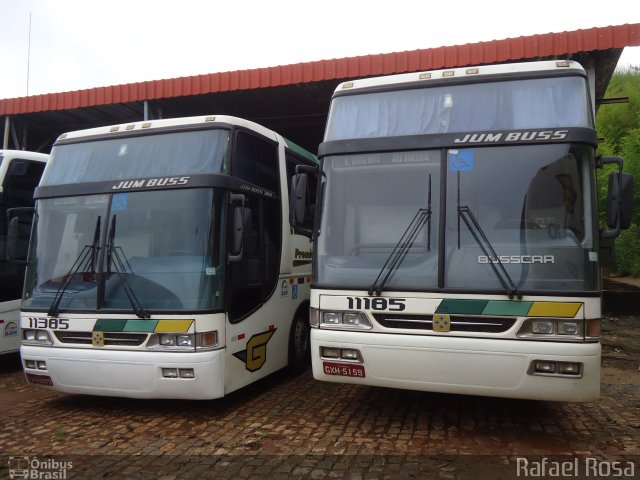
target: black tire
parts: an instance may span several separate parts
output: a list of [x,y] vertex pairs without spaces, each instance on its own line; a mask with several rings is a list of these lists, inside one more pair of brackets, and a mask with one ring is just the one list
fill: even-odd
[[[289,360],[288,369],[291,374],[299,374],[307,369],[310,363],[310,326],[307,316],[299,311],[294,318],[291,328],[289,342]],[[305,313],[308,309],[302,311]]]

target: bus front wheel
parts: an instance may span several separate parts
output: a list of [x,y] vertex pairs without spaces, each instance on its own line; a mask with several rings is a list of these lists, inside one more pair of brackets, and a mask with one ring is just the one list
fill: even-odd
[[290,372],[294,374],[298,374],[304,371],[310,363],[310,328],[309,321],[303,310],[297,312],[292,323],[289,342],[289,363],[288,367]]

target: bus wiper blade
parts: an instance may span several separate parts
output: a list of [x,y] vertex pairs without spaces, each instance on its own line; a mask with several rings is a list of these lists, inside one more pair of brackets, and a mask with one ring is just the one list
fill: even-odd
[[71,283],[72,279],[81,271],[90,274],[91,278],[95,280],[95,273],[96,275],[95,264],[99,248],[99,238],[101,221],[101,217],[98,215],[96,222],[93,241],[92,245],[85,245],[64,278],[54,297],[54,299],[47,314],[51,317],[57,317],[59,312],[59,306],[63,296]]
[[380,296],[381,292],[389,278],[402,262],[412,247],[422,227],[431,219],[431,208],[420,208],[414,216],[385,262],[374,282],[369,288],[368,293],[370,295]]
[[426,223],[428,223],[428,228],[427,251],[431,251],[431,244],[430,240],[431,234],[431,205],[432,199],[431,186],[432,178],[430,173],[428,176],[427,201],[427,208],[420,208],[416,213],[385,262],[377,277],[373,283],[369,288],[368,295],[373,295],[380,296],[382,290],[393,273],[400,265],[414,244],[419,232]]
[[128,276],[134,274],[130,265],[121,247],[114,246],[116,222],[116,215],[113,215],[108,239],[107,250],[107,271],[110,275],[112,265],[119,278],[122,283],[125,293],[137,317],[142,318],[150,318],[150,314],[144,309],[138,300],[128,280]]
[[[492,245],[471,211],[468,206],[462,206],[458,205],[458,221],[461,217],[475,240],[489,260],[489,264],[503,287],[507,291],[510,299],[516,297],[521,301],[522,295],[508,273]],[[498,268],[494,260],[497,262]]]

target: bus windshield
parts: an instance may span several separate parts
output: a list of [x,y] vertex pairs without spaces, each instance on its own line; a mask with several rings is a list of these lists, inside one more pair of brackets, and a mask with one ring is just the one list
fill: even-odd
[[171,176],[177,175],[218,174],[228,173],[228,150],[230,131],[223,129],[209,129],[192,131],[170,132],[159,134],[153,132],[142,135],[70,143],[57,145],[53,148],[50,161],[43,175],[40,185],[45,186],[137,178]]
[[566,127],[593,128],[592,117],[588,101],[586,78],[578,77],[556,77],[547,78],[466,84],[412,88],[390,91],[337,95],[332,101],[325,137],[325,141],[350,139],[467,132]]
[[546,145],[505,146],[326,156],[323,166],[326,183],[317,251],[316,278],[320,286],[369,290],[418,211],[429,212],[413,234],[406,253],[384,284],[384,290],[425,291],[484,291],[509,294],[514,287],[520,292],[584,292],[597,290],[598,255],[594,242],[595,224],[590,171],[593,155],[591,146],[577,144],[550,144]]
[[186,310],[213,310],[222,308],[223,294],[226,207],[228,194],[221,190],[212,188],[194,189],[164,190],[40,199],[37,204],[36,219],[30,252],[31,260],[25,287],[24,307],[35,309],[49,309],[56,300],[63,311],[132,310],[129,288],[145,310],[179,311]]

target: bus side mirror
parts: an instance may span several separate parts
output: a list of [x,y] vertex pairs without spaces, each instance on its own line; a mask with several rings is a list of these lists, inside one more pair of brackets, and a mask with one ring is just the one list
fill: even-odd
[[231,240],[230,251],[228,255],[229,262],[238,262],[242,260],[245,240],[246,235],[248,235],[252,228],[252,214],[251,209],[244,207],[245,199],[244,195],[240,194],[231,194],[232,211]]
[[633,176],[629,174],[614,172],[609,175],[608,188],[607,217],[607,226],[612,229],[618,227],[621,229],[628,229],[631,223],[633,206]]
[[17,208],[11,208],[7,210],[8,229],[6,243],[6,261],[20,265],[27,265],[28,236],[25,231],[21,236],[19,214],[29,214],[31,219],[25,224],[32,225],[34,207],[19,207]]
[[18,230],[18,226],[19,220],[17,216],[10,219],[9,224],[7,237],[6,254],[6,260],[9,262],[16,262],[16,258]]
[[315,198],[315,185],[309,186],[310,179],[314,180],[319,168],[308,166],[299,165],[295,168],[297,173],[292,177],[289,199],[289,221],[294,233],[306,236],[312,239],[313,233],[313,223],[315,215],[315,204],[313,202]]
[[609,175],[608,180],[607,217],[607,227],[611,230],[601,231],[601,238],[605,239],[618,237],[621,230],[629,228],[632,220],[633,204],[633,176],[622,171],[623,165],[623,159],[620,157],[597,157],[596,160],[598,167],[608,164],[618,164],[618,172],[613,172]]
[[300,227],[304,222],[307,207],[306,203],[308,183],[308,177],[306,173],[300,173],[293,176],[290,195],[290,224],[295,227]]

